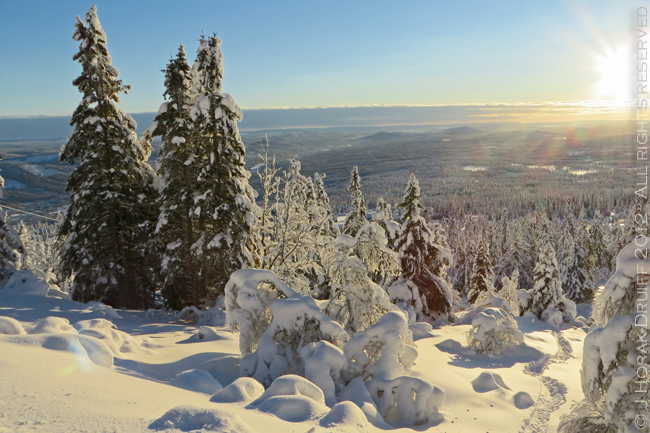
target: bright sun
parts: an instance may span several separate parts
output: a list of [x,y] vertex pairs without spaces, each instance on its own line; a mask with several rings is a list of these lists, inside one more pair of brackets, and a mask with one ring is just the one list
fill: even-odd
[[596,85],[596,89],[599,98],[608,99],[629,99],[632,92],[630,85],[630,73],[627,46],[621,46],[614,51],[607,50],[606,55],[597,57],[597,69],[601,77]]

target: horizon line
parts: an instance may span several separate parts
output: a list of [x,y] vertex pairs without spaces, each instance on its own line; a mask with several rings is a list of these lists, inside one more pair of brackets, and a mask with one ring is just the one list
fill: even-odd
[[[243,107],[240,109],[250,111],[275,110],[279,111],[284,110],[311,110],[345,108],[428,108],[451,107],[532,107],[536,108],[551,107],[580,107],[622,109],[635,107],[636,99],[629,99],[627,100],[583,100],[549,101],[509,102],[467,103],[439,104],[386,104],[330,105],[298,106],[277,106],[255,107]],[[62,117],[71,117],[72,113],[67,114],[54,114],[12,115],[0,116],[0,120],[13,119],[47,118]],[[129,114],[146,114],[157,113],[157,109],[149,111],[127,112]]]

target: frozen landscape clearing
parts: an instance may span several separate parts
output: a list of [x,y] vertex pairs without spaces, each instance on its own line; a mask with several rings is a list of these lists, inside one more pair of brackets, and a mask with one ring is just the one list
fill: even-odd
[[252,379],[244,378],[218,394],[238,379],[241,356],[238,345],[239,335],[225,326],[225,311],[212,314],[211,327],[164,321],[142,311],[115,310],[100,303],[84,304],[68,300],[51,287],[47,296],[32,283],[0,290],[0,412],[0,432],[148,432],[152,431],[285,432],[334,432],[423,431],[476,433],[489,432],[537,432],[556,431],[560,416],[568,412],[573,402],[583,399],[579,374],[585,329],[575,327],[559,331],[534,317],[515,317],[518,327],[524,334],[524,344],[509,349],[500,356],[475,354],[466,347],[470,325],[448,325],[428,331],[420,322],[411,326],[419,355],[411,371],[412,376],[428,380],[447,391],[440,413],[443,419],[407,428],[392,427],[376,421],[374,426],[353,403],[339,403],[333,410],[302,386],[277,387],[276,395],[259,404],[253,403],[265,389]]

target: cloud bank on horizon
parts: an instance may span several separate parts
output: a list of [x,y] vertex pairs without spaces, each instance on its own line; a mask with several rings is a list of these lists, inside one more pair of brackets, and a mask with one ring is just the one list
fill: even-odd
[[[244,132],[284,129],[355,127],[376,127],[461,124],[496,122],[512,122],[533,123],[606,120],[628,120],[632,118],[633,101],[554,101],[539,103],[521,103],[463,104],[439,106],[365,106],[269,108],[243,109],[244,116],[239,129]],[[47,140],[63,140],[70,134],[69,116],[32,116],[30,117],[0,117],[0,141]],[[152,125],[155,113],[133,113],[140,133]]]

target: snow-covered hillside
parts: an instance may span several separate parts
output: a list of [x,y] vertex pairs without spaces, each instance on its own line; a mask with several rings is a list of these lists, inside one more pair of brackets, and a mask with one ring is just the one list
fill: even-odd
[[[68,300],[53,288],[48,291],[32,280],[31,284],[0,290],[0,432],[138,432],[161,430],[171,431],[272,432],[376,432],[394,428],[376,419],[373,425],[356,405],[346,401],[328,408],[319,388],[304,379],[290,376],[287,384],[271,386],[264,394],[264,388],[252,379],[239,377],[240,355],[237,332],[233,333],[225,326],[225,312],[216,309],[210,317],[212,326],[192,325],[190,314],[180,321],[141,311],[115,310],[100,303],[84,304]],[[428,380],[445,390],[446,396],[440,411],[443,417],[419,426],[398,428],[394,431],[426,431],[475,433],[492,432],[543,432],[556,430],[560,415],[568,412],[572,402],[582,400],[579,372],[585,329],[573,327],[560,332],[530,316],[514,318],[524,335],[524,343],[499,355],[476,354],[467,347],[468,324],[449,325],[429,331],[424,323],[410,325],[419,354],[411,371],[411,376]],[[353,400],[361,398],[358,390],[346,391]]]

